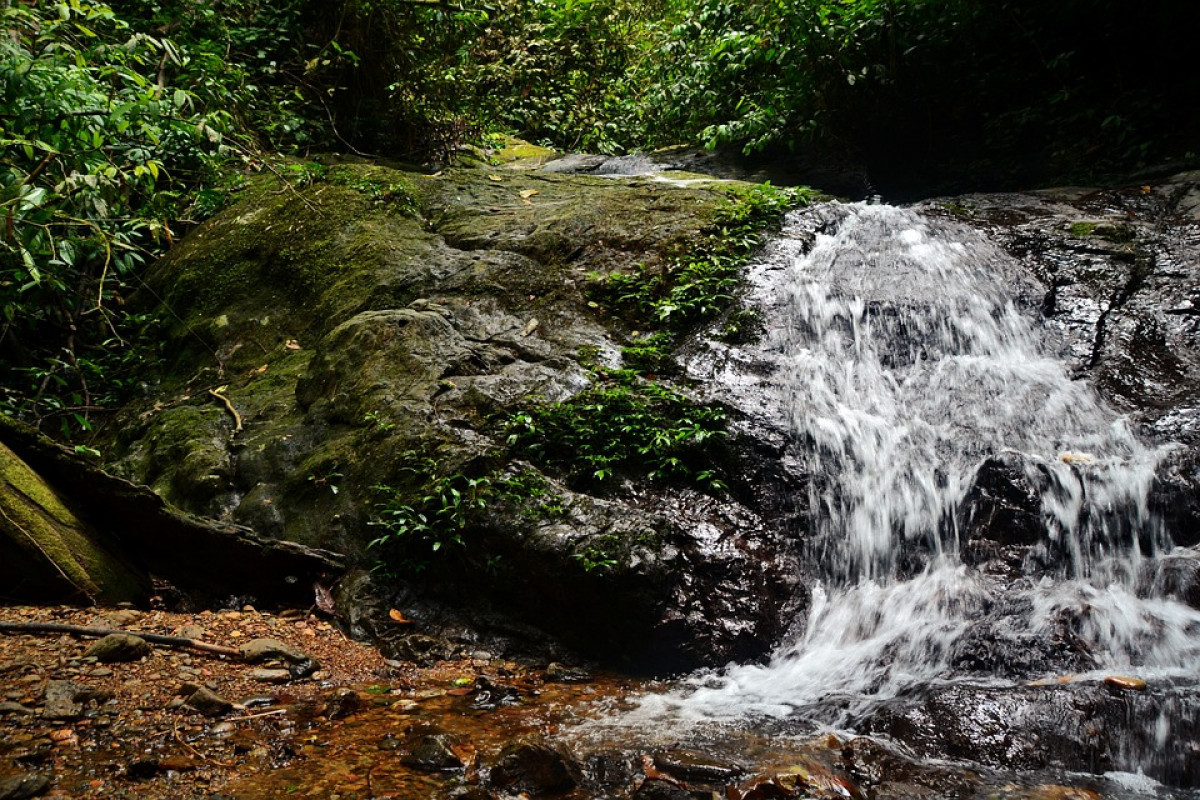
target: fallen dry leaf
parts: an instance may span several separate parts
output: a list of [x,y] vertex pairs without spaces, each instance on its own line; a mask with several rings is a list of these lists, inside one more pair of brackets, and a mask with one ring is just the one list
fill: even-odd
[[521,190],[520,195],[523,198],[528,198],[540,194],[539,190],[532,189]]
[[498,175],[490,174],[487,176],[490,181],[496,182],[500,182],[504,179]]
[[299,343],[296,339],[288,339],[285,344],[285,349],[293,351],[298,351],[302,349],[301,345]]
[[411,624],[412,620],[404,617],[401,611],[393,608],[389,612],[389,617],[395,622],[403,624]]

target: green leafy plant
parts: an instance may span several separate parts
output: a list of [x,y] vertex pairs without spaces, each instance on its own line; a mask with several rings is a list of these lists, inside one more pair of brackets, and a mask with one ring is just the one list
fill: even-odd
[[373,524],[383,529],[383,533],[368,544],[371,548],[400,547],[410,550],[415,547],[437,552],[449,545],[460,548],[466,545],[464,535],[474,514],[484,509],[496,490],[490,477],[473,478],[457,473],[452,475],[434,479],[421,490],[415,498],[390,486],[380,485],[373,488],[383,497],[378,506],[378,518]]
[[507,418],[502,425],[514,455],[529,459],[541,468],[555,470],[576,486],[597,489],[611,484],[617,476],[644,477],[653,480],[679,480],[707,491],[721,491],[724,487],[714,469],[716,446],[725,435],[725,413],[720,408],[696,404],[677,392],[642,379],[630,371],[597,370],[595,386],[563,402],[535,404]]

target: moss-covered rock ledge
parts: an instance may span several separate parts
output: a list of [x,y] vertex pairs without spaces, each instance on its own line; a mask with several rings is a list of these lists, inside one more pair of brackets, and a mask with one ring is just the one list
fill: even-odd
[[[345,553],[374,576],[347,582],[341,593],[358,628],[381,632],[390,603],[415,622],[392,640],[399,653],[433,646],[425,635],[450,636],[475,648],[503,647],[545,636],[612,665],[661,671],[754,656],[767,650],[804,600],[784,541],[797,513],[771,507],[772,446],[727,432],[726,412],[697,403],[683,382],[623,371],[622,348],[645,340],[649,331],[603,291],[603,274],[666,275],[747,197],[744,183],[651,176],[606,178],[539,171],[535,160],[422,175],[359,163],[299,166],[290,183],[262,175],[249,180],[237,203],[192,233],[152,270],[143,303],[155,302],[172,325],[165,376],[110,429],[111,466],[187,511],[250,526],[260,534]],[[547,452],[582,429],[571,458]],[[722,277],[713,309],[727,307],[733,289]],[[655,345],[668,351],[685,331],[677,330]],[[665,291],[663,282],[639,281],[643,291]]]

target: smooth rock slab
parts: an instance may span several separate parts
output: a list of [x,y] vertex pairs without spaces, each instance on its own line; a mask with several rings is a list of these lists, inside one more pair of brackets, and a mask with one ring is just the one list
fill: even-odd
[[233,708],[233,703],[206,687],[192,683],[185,683],[180,689],[178,693],[185,698],[184,705],[207,716],[220,716]]

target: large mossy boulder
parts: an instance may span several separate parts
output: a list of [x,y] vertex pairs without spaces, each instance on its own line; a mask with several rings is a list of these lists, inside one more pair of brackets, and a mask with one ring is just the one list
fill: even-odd
[[[369,568],[388,551],[367,548],[399,515],[387,575],[372,585],[469,609],[466,628],[504,615],[541,628],[589,655],[633,669],[673,670],[762,654],[781,634],[803,595],[778,524],[757,503],[759,488],[705,495],[673,482],[617,476],[603,487],[575,485],[545,465],[514,462],[503,420],[529,404],[567,400],[597,383],[597,369],[621,367],[621,349],[635,334],[584,294],[591,275],[644,265],[649,270],[690,248],[729,196],[730,182],[645,176],[615,179],[536,172],[529,162],[424,175],[357,163],[309,168],[305,180],[287,185],[266,175],[251,178],[236,204],[197,229],[152,269],[144,302],[176,321],[165,349],[170,366],[140,407],[128,410],[110,444],[114,467],[187,511],[252,528],[261,535],[344,553]],[[460,480],[492,486],[469,515],[455,516]],[[723,451],[729,459],[759,460],[755,444],[733,445]],[[511,488],[535,485],[556,498],[551,504]],[[438,627],[429,617],[422,633],[461,632],[462,625]]]

